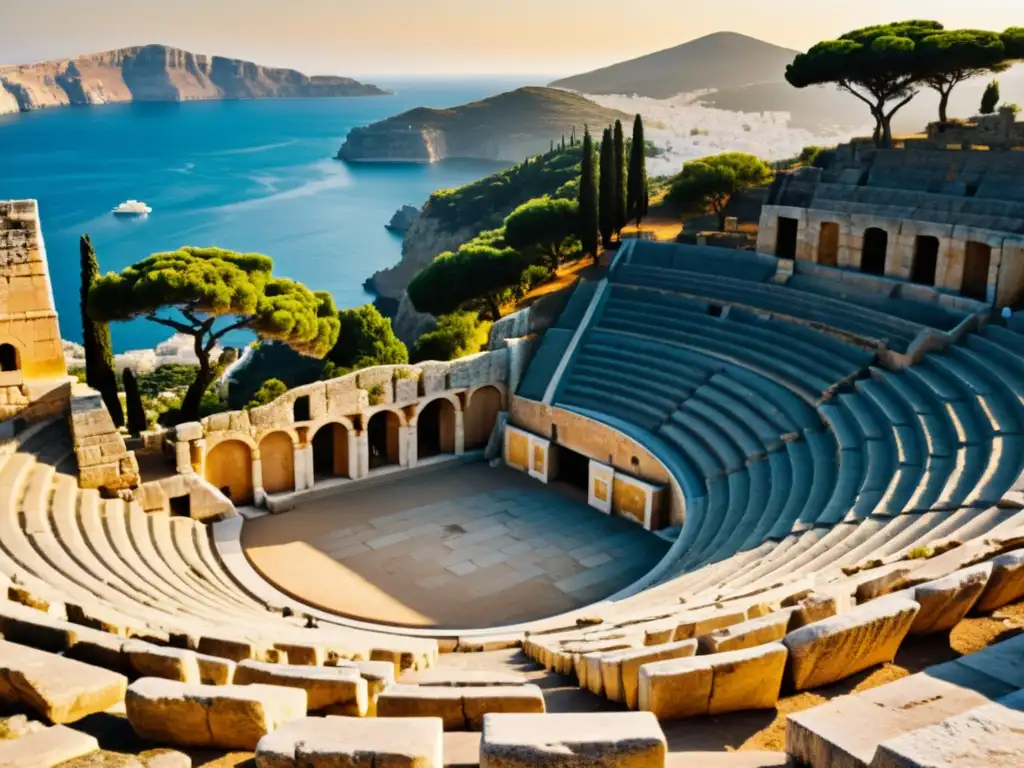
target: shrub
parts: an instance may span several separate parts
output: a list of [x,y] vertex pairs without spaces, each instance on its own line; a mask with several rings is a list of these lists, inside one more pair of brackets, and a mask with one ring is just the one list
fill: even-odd
[[544,265],[534,264],[526,268],[521,275],[518,291],[520,297],[524,296],[536,287],[549,279],[552,275],[552,271]]
[[924,545],[911,549],[907,554],[906,559],[910,560],[923,559],[928,559],[932,557],[934,553],[932,547]]
[[491,323],[482,323],[474,312],[460,312],[439,317],[437,326],[434,330],[420,336],[416,343],[413,354],[414,362],[430,360],[444,361],[451,360],[478,352],[487,342]]
[[268,404],[285,393],[288,388],[284,382],[276,378],[272,378],[265,381],[245,407],[246,410]]
[[381,384],[373,384],[367,391],[368,393],[369,405],[373,406],[381,403],[383,399],[384,389]]

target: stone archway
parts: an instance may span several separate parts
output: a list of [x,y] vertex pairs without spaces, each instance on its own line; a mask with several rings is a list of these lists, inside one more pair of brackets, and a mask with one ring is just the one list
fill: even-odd
[[417,461],[444,453],[455,453],[456,412],[453,403],[446,398],[439,398],[430,402],[421,409],[416,420],[417,450]]
[[966,247],[963,276],[961,286],[961,294],[965,296],[983,301],[987,301],[989,273],[991,263],[992,247],[985,243],[974,241],[968,241]]
[[223,492],[236,506],[253,503],[252,450],[250,446],[240,440],[226,440],[213,447],[206,456],[205,467],[205,476],[208,481]]
[[884,275],[888,246],[888,234],[886,230],[875,227],[866,229],[863,236],[863,246],[861,258],[861,271],[868,274],[879,275]]
[[402,420],[396,412],[388,410],[383,410],[375,413],[370,417],[367,426],[367,442],[369,454],[369,470],[391,465],[399,465],[401,461],[400,443],[402,431]]
[[818,263],[825,266],[834,267],[838,266],[838,256],[840,236],[840,228],[838,222],[822,222],[820,230],[818,249]]
[[18,350],[13,344],[8,343],[4,343],[0,345],[0,372],[10,372],[20,370],[20,364]]
[[799,227],[799,220],[789,217],[779,216],[777,220],[777,227],[776,248],[775,255],[780,258],[792,260],[796,257]]
[[295,490],[295,461],[294,444],[290,435],[282,431],[276,431],[264,436],[259,445],[261,461],[263,487],[266,493],[272,494]]
[[322,425],[315,434],[311,442],[312,446],[314,477],[349,477],[349,434],[348,429],[345,425],[335,422],[329,422]]
[[478,449],[486,446],[494,427],[498,413],[503,409],[504,399],[502,393],[496,386],[483,386],[478,389],[472,391],[464,415],[464,442],[466,450]]

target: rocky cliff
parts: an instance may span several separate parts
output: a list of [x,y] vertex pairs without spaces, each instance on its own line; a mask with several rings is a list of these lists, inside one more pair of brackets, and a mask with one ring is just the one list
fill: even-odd
[[24,66],[0,66],[0,114],[66,105],[89,105],[137,101],[174,101],[303,97],[329,97],[379,95],[387,93],[376,87],[341,77],[310,77],[293,70],[263,67],[251,62],[199,54],[159,45],[147,45]]
[[369,126],[352,130],[338,153],[338,158],[352,162],[434,162],[448,158],[474,159],[513,163],[549,150],[552,143],[559,143],[563,134],[567,139],[574,129],[580,135],[585,125],[600,129],[618,119],[632,119],[625,114],[602,107],[579,95],[549,88],[527,87],[479,101],[448,109],[417,108]]

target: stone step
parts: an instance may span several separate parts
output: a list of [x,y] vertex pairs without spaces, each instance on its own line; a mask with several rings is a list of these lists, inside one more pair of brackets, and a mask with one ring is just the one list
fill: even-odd
[[72,729],[62,725],[57,725],[34,731],[14,740],[0,740],[0,764],[6,768],[51,768],[85,756],[99,750],[99,743],[95,737]]
[[408,718],[437,717],[442,720],[445,731],[469,730],[476,731],[483,727],[485,714],[496,713],[542,714],[546,711],[542,691],[535,685],[511,686],[458,687],[442,686],[412,686],[398,684],[383,691],[377,699],[377,715],[382,718]]

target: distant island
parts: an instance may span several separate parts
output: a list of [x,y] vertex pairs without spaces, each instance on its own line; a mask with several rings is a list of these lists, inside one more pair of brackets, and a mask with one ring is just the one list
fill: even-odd
[[386,95],[387,91],[349,78],[329,76],[308,76],[294,70],[264,67],[247,61],[194,53],[162,45],[146,45],[27,65],[0,65],[0,115],[66,105],[94,105],[137,101],[154,102],[173,102],[198,100],[318,97],[340,97]]
[[559,144],[562,136],[568,141],[573,130],[580,136],[586,124],[599,130],[619,119],[633,119],[623,113],[602,107],[579,95],[556,89],[539,87],[526,87],[449,109],[417,108],[365,127],[351,130],[337,157],[352,162],[403,162],[428,163],[451,158],[486,160],[512,164],[549,150],[552,143]]

